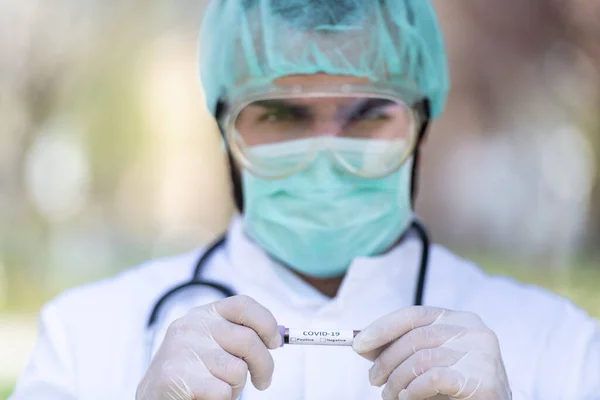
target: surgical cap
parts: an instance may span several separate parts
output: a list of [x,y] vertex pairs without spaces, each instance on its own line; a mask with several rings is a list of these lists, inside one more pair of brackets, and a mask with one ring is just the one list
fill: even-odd
[[439,116],[443,111],[449,87],[448,64],[443,40],[435,12],[430,0],[211,0],[204,17],[200,39],[200,72],[208,109],[214,116],[217,103],[231,95],[231,91],[249,85],[271,84],[275,79],[290,75],[325,74],[364,77],[379,84],[413,85],[430,103],[432,119]]

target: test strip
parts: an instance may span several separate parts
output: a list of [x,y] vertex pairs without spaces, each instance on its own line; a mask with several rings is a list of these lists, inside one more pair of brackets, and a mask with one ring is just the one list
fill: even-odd
[[355,337],[361,331],[353,330],[322,330],[300,329],[280,327],[280,332],[282,335],[282,346],[286,344],[291,345],[315,345],[338,346],[352,346]]

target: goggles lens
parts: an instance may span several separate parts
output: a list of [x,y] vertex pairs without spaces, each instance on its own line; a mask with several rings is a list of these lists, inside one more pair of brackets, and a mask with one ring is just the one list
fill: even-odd
[[404,102],[390,98],[373,96],[310,96],[282,97],[256,100],[239,107],[237,112],[230,116],[227,138],[234,155],[241,164],[255,174],[268,178],[283,178],[308,167],[321,152],[328,152],[340,167],[356,175],[372,178],[383,177],[397,170],[411,155],[417,139],[417,121],[414,111]]

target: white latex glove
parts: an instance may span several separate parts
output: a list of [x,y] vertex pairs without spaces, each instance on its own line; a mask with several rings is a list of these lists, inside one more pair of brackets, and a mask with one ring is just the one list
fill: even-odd
[[362,331],[355,339],[353,347],[356,352],[374,362],[369,374],[371,384],[377,386],[385,385],[382,395],[384,400],[393,399],[425,400],[441,394],[453,399],[490,400],[507,400],[512,398],[496,335],[474,313],[458,312],[429,307],[411,307],[393,313],[378,320]]
[[186,316],[172,323],[162,344],[137,390],[136,400],[229,400],[236,399],[244,388],[249,371],[254,386],[260,390],[264,390],[270,386],[274,367],[273,359],[268,349],[277,349],[281,344],[281,338],[275,318],[268,310],[249,297],[245,296],[236,296],[191,310]]

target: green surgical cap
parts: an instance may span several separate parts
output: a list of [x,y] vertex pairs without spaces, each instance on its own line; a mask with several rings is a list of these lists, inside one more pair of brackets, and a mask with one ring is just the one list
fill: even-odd
[[214,115],[217,103],[235,91],[248,85],[264,84],[268,85],[278,78],[290,75],[324,73],[334,75],[346,75],[369,78],[372,82],[416,86],[420,94],[430,101],[432,119],[439,116],[443,111],[449,87],[448,63],[443,40],[435,12],[430,0],[211,0],[204,17],[200,39],[200,61],[201,79],[209,111]]

